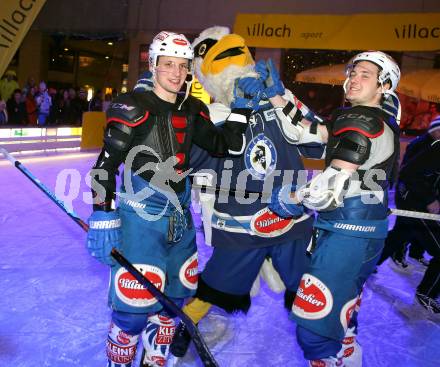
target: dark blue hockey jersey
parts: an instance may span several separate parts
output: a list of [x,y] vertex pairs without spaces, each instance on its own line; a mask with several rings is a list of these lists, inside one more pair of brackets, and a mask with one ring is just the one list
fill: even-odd
[[[324,149],[321,145],[298,146],[287,143],[279,129],[274,109],[269,103],[252,115],[249,128],[246,133],[247,144],[241,157],[215,158],[196,146],[192,148],[190,166],[194,168],[194,172],[207,172],[211,174],[212,180],[208,186],[222,189],[216,192],[214,207],[202,203],[204,222],[211,221],[212,237],[212,246],[226,246],[243,248],[269,246],[284,242],[288,239],[295,239],[310,235],[313,220],[308,214],[296,219],[287,219],[278,217],[267,208],[273,187],[293,183],[306,184],[308,173],[303,166],[301,155],[310,158],[321,158]],[[214,104],[210,106],[210,114],[213,122],[224,120],[229,111],[222,105]]]

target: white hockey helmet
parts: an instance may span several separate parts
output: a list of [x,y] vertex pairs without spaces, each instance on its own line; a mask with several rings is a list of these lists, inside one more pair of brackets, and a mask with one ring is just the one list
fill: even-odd
[[155,36],[149,48],[149,58],[150,70],[155,68],[157,65],[157,60],[159,56],[171,56],[185,58],[191,62],[194,56],[194,52],[190,42],[188,40],[183,34],[178,34],[171,32],[163,31]]
[[[356,63],[360,61],[368,61],[373,63],[377,65],[380,69],[378,77],[378,82],[383,86],[384,83],[388,81],[390,82],[390,87],[389,92],[394,92],[400,80],[400,70],[396,62],[388,55],[380,51],[367,51],[359,54],[353,57],[349,64],[347,68],[347,78],[344,84],[344,87],[348,81],[349,74]],[[384,94],[387,94],[387,91],[384,91]]]

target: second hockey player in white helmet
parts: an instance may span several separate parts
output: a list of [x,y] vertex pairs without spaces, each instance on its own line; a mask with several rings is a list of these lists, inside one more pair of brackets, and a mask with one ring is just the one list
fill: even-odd
[[292,307],[293,316],[297,324],[297,338],[306,358],[312,366],[362,366],[362,358],[342,359],[349,349],[342,348],[344,337],[348,331],[355,337],[357,330],[357,311],[363,284],[373,271],[382,251],[388,228],[387,212],[388,202],[387,191],[396,174],[399,149],[399,128],[396,122],[398,104],[390,103],[400,78],[399,66],[390,56],[378,51],[368,51],[356,55],[347,67],[347,79],[344,84],[345,98],[351,106],[335,110],[327,124],[314,126],[300,116],[292,117],[286,114],[284,119],[292,121],[292,128],[299,142],[316,140],[327,144],[324,171],[289,196],[295,200],[285,200],[286,196],[275,196],[270,208],[281,215],[289,216],[289,211],[296,212],[295,202],[300,202],[305,206],[317,211],[318,215],[314,226],[317,232],[317,237],[309,268],[303,276]]

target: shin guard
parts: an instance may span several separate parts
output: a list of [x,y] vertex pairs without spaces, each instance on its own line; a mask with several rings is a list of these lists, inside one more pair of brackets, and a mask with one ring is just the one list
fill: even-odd
[[131,367],[136,354],[136,348],[139,337],[139,335],[131,335],[125,332],[112,322],[110,326],[110,330],[108,336],[106,350],[107,355],[108,359],[108,367]]
[[173,319],[165,315],[156,314],[148,318],[148,323],[146,328],[142,335],[142,339],[144,350],[142,361],[143,365],[159,367],[165,366],[170,346],[175,330],[175,323]]

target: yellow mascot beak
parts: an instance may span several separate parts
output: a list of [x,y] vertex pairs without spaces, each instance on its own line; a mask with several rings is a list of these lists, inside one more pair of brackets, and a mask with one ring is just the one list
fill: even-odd
[[231,65],[235,65],[243,67],[254,63],[252,56],[242,37],[236,34],[228,34],[223,37],[214,44],[212,45],[202,43],[198,45],[195,51],[195,57],[203,57],[203,62],[201,65],[201,72],[205,75],[221,73],[225,68]]

